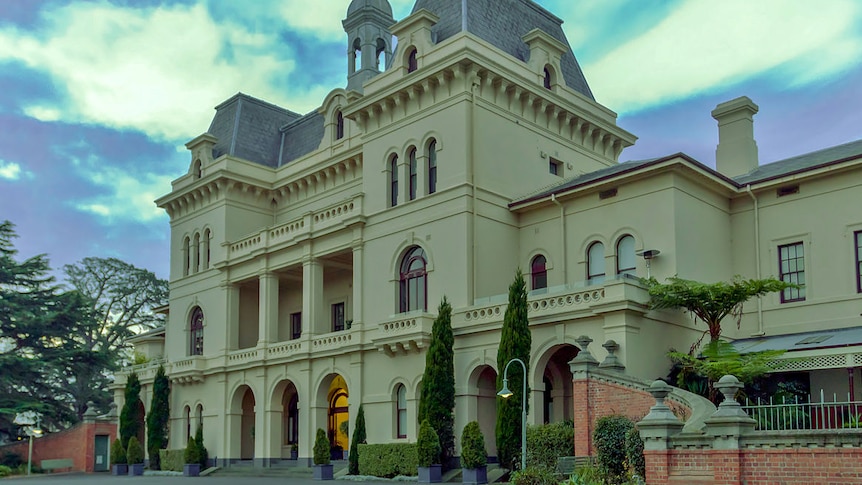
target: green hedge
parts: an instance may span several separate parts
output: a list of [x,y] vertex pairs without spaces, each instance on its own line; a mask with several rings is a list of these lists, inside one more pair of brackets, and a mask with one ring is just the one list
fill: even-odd
[[392,444],[358,444],[359,462],[359,474],[379,477],[390,478],[400,475],[407,476],[416,476],[418,464],[417,448],[415,443],[396,443]]
[[160,449],[161,470],[176,471],[182,472],[184,463],[184,449]]
[[556,423],[532,426],[528,426],[527,433],[527,467],[541,467],[551,471],[555,471],[559,457],[574,456],[574,426],[572,421],[564,421]]

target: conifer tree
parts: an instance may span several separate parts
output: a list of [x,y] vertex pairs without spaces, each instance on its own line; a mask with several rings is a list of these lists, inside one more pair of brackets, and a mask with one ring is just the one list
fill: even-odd
[[419,422],[429,421],[439,437],[441,448],[441,463],[447,468],[450,458],[454,457],[455,447],[454,424],[455,388],[454,375],[454,338],[451,326],[451,306],[444,295],[438,310],[438,315],[433,324],[430,347],[426,355],[426,363],[421,388],[421,395],[418,414]]
[[[518,268],[515,279],[509,288],[509,302],[504,317],[497,357],[497,364],[500,373],[497,377],[497,388],[501,390],[506,364],[515,358],[521,359],[529,370],[530,363],[531,335],[528,322],[527,292],[523,273]],[[515,363],[510,370],[508,377],[508,387],[514,394],[506,399],[497,397],[496,439],[498,458],[501,465],[514,468],[514,463],[520,459],[524,371]],[[528,386],[527,397],[531,393]]]
[[160,457],[159,450],[167,448],[168,440],[168,429],[170,409],[169,399],[170,393],[170,388],[169,381],[165,373],[163,366],[159,365],[153,384],[153,394],[150,408],[150,412],[146,419],[147,423],[147,446],[149,458],[150,468],[154,470],[160,470]]
[[354,475],[359,475],[358,450],[358,445],[367,443],[366,429],[363,406],[360,404],[354,428],[353,436],[351,440],[350,449],[348,457],[349,463],[349,474]]
[[138,405],[140,398],[141,385],[137,373],[133,372],[128,376],[125,388],[125,400],[120,417],[120,435],[121,443],[125,449],[130,439],[138,436],[141,431],[140,427],[143,418],[140,414],[140,409]]

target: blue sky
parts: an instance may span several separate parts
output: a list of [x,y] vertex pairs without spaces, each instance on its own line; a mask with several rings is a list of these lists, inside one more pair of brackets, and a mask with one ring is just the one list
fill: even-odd
[[[190,158],[182,144],[208,129],[214,106],[239,90],[303,114],[316,108],[330,90],[346,85],[346,38],[341,27],[348,0],[171,0],[1,0],[0,5],[0,218],[16,223],[21,257],[47,252],[55,269],[88,256],[115,256],[168,277],[168,217],[151,202],[170,190],[170,181],[186,172]],[[854,0],[538,0],[540,4],[563,19],[567,36],[597,100],[619,114],[619,124],[640,138],[635,146],[624,151],[620,160],[654,157],[682,151],[713,167],[717,128],[709,113],[718,103],[746,94],[761,107],[754,120],[761,164],[862,138],[862,3]],[[397,20],[409,14],[414,0],[390,0]]]

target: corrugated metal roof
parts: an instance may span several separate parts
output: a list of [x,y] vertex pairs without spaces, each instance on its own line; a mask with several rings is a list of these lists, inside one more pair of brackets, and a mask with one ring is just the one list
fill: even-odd
[[776,335],[742,339],[732,342],[735,349],[741,353],[747,353],[770,350],[777,350],[796,351],[862,345],[862,326],[847,328],[789,334]]

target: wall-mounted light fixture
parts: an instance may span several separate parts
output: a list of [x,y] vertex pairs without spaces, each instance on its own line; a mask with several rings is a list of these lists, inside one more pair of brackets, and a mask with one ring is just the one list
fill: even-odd
[[647,278],[651,278],[650,269],[650,264],[651,260],[657,257],[660,253],[660,251],[655,249],[646,249],[637,251],[636,250],[636,255],[643,257],[646,263],[647,273]]

